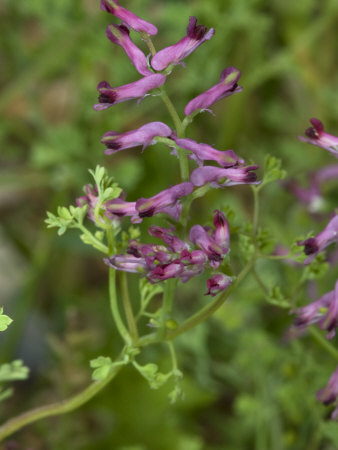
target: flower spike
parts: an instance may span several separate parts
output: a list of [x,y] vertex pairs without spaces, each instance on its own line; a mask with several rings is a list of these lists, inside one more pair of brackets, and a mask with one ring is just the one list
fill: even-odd
[[114,43],[122,47],[125,51],[127,55],[130,59],[139,73],[144,76],[152,75],[152,73],[149,69],[147,64],[147,60],[144,54],[133,42],[130,37],[128,28],[124,25],[116,25],[112,24],[107,27],[106,33],[109,40]]
[[312,127],[307,128],[305,132],[306,138],[299,135],[299,139],[303,141],[320,147],[328,151],[333,154],[338,159],[338,137],[327,133],[324,131],[324,127],[321,121],[315,118],[311,118],[310,120]]
[[114,15],[136,31],[142,33],[142,32],[151,35],[156,35],[158,31],[156,27],[152,24],[140,18],[133,13],[126,9],[118,5],[117,0],[101,0],[101,9]]
[[98,99],[99,103],[94,105],[94,110],[104,110],[115,104],[134,99],[140,98],[144,98],[148,92],[159,87],[164,84],[166,77],[161,74],[152,74],[129,84],[118,87],[112,87],[108,82],[104,81],[100,82],[97,88],[100,94]]
[[170,64],[176,65],[189,55],[198,47],[213,36],[214,32],[212,27],[208,32],[206,27],[202,25],[196,25],[197,21],[196,17],[190,17],[187,29],[187,35],[175,44],[165,48],[156,53],[151,60],[151,64],[154,69],[158,71],[162,71]]
[[220,78],[220,82],[208,90],[191,100],[186,106],[184,112],[186,116],[190,115],[197,110],[202,110],[200,111],[208,110],[209,107],[218,101],[226,97],[238,92],[242,92],[242,87],[238,86],[237,83],[241,75],[240,71],[234,67],[229,67],[224,69],[222,73]]

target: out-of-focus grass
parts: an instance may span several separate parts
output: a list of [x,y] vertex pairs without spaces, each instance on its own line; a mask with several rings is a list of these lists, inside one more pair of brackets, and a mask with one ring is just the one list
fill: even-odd
[[[3,281],[11,289],[0,288],[1,302],[15,321],[2,344],[3,359],[20,355],[32,369],[32,377],[3,408],[3,419],[33,406],[72,394],[89,381],[88,360],[99,354],[115,354],[120,344],[108,314],[106,270],[99,257],[82,245],[74,232],[56,239],[54,231],[46,231],[43,221],[46,209],[54,211],[57,205],[72,203],[89,179],[87,169],[104,163],[128,193],[128,200],[151,195],[178,181],[178,163],[165,147],[150,147],[141,155],[140,149],[133,149],[105,158],[99,137],[108,130],[126,131],[151,120],[162,120],[172,125],[158,98],[147,97],[139,104],[130,101],[100,113],[93,111],[97,83],[104,79],[117,86],[139,78],[123,50],[105,39],[105,27],[115,19],[99,9],[99,1],[33,0],[26,2],[1,1],[0,8],[0,184],[1,238],[6,244],[0,265],[13,274]],[[334,449],[338,438],[335,426],[324,420],[325,412],[315,399],[315,391],[325,385],[334,365],[310,339],[281,344],[282,335],[292,319],[283,311],[266,304],[253,279],[249,280],[213,320],[179,339],[180,363],[185,373],[186,400],[173,407],[168,404],[165,390],[153,392],[134,372],[127,370],[100,396],[83,409],[68,417],[47,420],[22,431],[16,438],[21,445],[36,449],[49,448],[141,450],[255,449],[260,450]],[[153,41],[158,49],[182,38],[190,15],[197,15],[199,22],[216,29],[215,36],[186,59],[186,68],[178,66],[168,81],[168,91],[181,115],[188,100],[217,82],[224,67],[234,65],[242,71],[243,92],[220,102],[213,109],[217,117],[202,113],[189,128],[187,136],[222,149],[232,148],[241,156],[262,165],[267,152],[281,158],[288,173],[306,183],[308,172],[334,162],[326,152],[296,140],[308,125],[308,117],[319,117],[333,134],[338,134],[338,2],[307,0],[296,2],[252,0],[134,1],[120,3],[156,25],[160,31]],[[320,230],[337,202],[337,182],[325,187],[328,199],[322,220],[316,221],[279,184],[263,193],[262,216],[265,223],[285,246],[296,236]],[[231,205],[239,220],[251,218],[252,198],[248,186],[210,192],[206,198],[195,203],[190,223],[210,221],[212,209]],[[198,301],[205,302],[203,283],[191,283],[180,290],[177,307],[177,315],[193,311]],[[295,270],[277,265],[262,268],[267,283],[280,283],[285,289],[300,276]],[[336,274],[333,268],[317,287],[318,295],[332,289]],[[148,355],[167,365],[167,354],[163,348]],[[131,35],[142,46],[137,33]]]

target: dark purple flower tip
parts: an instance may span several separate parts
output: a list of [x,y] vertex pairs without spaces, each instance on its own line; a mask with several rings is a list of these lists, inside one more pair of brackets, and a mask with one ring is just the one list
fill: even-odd
[[124,25],[113,25],[108,25],[106,33],[109,40],[114,43],[121,46],[124,50],[139,73],[144,76],[147,76],[152,74],[148,67],[147,60],[143,52],[134,44],[129,35],[129,29]]
[[338,215],[335,215],[329,222],[323,231],[322,231],[314,237],[307,239],[303,241],[300,241],[296,244],[304,246],[304,251],[306,255],[311,255],[303,262],[306,264],[310,263],[314,259],[317,254],[323,250],[332,243],[338,242]]
[[197,26],[197,19],[194,17],[189,17],[189,24],[187,28],[187,35],[175,44],[161,50],[154,55],[151,61],[151,65],[155,70],[160,71],[166,68],[170,64],[176,65],[194,51],[198,47],[207,40],[211,39],[214,33],[214,29],[212,27],[208,32],[206,27],[201,25]]
[[193,140],[188,138],[182,139],[177,138],[174,134],[172,138],[179,147],[185,150],[191,151],[193,153],[187,156],[191,159],[193,159],[201,166],[205,160],[216,161],[220,166],[225,167],[230,167],[238,165],[239,163],[243,164],[244,160],[238,157],[233,150],[219,151],[208,145],[203,143],[198,143]]
[[129,84],[118,87],[112,87],[105,81],[100,82],[97,88],[99,92],[99,103],[93,106],[95,110],[104,110],[115,104],[134,99],[145,97],[148,92],[159,87],[164,84],[166,77],[161,74],[152,74],[147,76]]
[[152,24],[140,18],[133,13],[117,4],[119,3],[115,0],[101,0],[101,9],[114,15],[124,22],[133,29],[138,32],[145,33],[151,35],[156,35],[158,31],[156,27]]
[[313,126],[306,129],[305,134],[307,137],[305,138],[299,135],[299,139],[303,141],[320,147],[330,152],[336,157],[338,157],[338,137],[327,133],[324,131],[324,127],[321,121],[315,118],[311,118],[310,121]]
[[212,105],[218,101],[228,96],[241,91],[242,89],[237,83],[242,73],[236,68],[231,66],[223,70],[220,78],[220,82],[208,90],[191,100],[186,106],[184,110],[185,115],[190,115],[197,110],[206,110]]
[[108,132],[102,137],[101,142],[107,146],[106,154],[112,154],[125,149],[141,146],[145,149],[148,146],[153,144],[156,137],[166,137],[171,135],[172,131],[166,124],[160,122],[150,122],[137,129],[122,133],[111,131]]
[[215,210],[215,212],[213,222],[215,227],[215,231],[213,235],[213,236],[215,240],[224,250],[229,248],[230,240],[230,235],[229,224],[225,217],[223,213],[217,210]]
[[[164,212],[169,214],[173,217],[177,218],[177,212],[178,202],[180,198],[189,195],[193,190],[193,184],[189,182],[185,182],[180,184],[173,186],[161,192],[150,198],[140,198],[136,203],[136,208],[138,211],[140,217],[150,217],[157,213]],[[173,209],[167,209],[173,207]],[[179,211],[180,214],[180,208]]]
[[163,240],[169,247],[172,252],[176,253],[180,253],[183,249],[187,248],[187,244],[174,235],[174,233],[173,229],[169,229],[155,226],[151,226],[148,231],[151,235],[159,238]]
[[211,278],[207,280],[207,287],[208,291],[204,294],[214,296],[220,292],[228,288],[232,281],[231,277],[229,277],[223,274],[216,274]]
[[205,166],[195,169],[191,174],[190,181],[196,186],[202,186],[209,182],[215,188],[244,184],[257,184],[261,183],[257,179],[257,175],[252,171],[256,170],[259,166],[254,165],[252,166],[233,168],[223,168],[211,166]]

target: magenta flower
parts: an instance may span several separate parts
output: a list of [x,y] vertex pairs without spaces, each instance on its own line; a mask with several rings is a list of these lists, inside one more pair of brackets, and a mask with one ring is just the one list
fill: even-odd
[[217,210],[214,211],[214,216],[213,223],[215,227],[215,232],[214,230],[213,236],[215,240],[223,249],[224,250],[228,250],[230,242],[230,235],[229,224],[225,217],[223,213]]
[[178,278],[181,274],[183,272],[184,268],[183,264],[178,260],[174,260],[168,264],[160,265],[162,266],[157,266],[148,274],[148,278],[150,282],[164,281],[170,278]]
[[171,251],[175,253],[179,253],[183,251],[183,250],[187,248],[187,244],[177,237],[174,233],[174,229],[171,229],[154,226],[151,226],[148,231],[151,235],[159,238],[163,240],[165,244],[169,247]]
[[152,58],[151,63],[152,67],[157,71],[161,71],[166,68],[170,64],[177,65],[203,43],[211,38],[214,33],[214,29],[212,27],[207,33],[207,28],[202,25],[196,25],[197,21],[196,17],[189,17],[189,24],[187,28],[187,35],[175,44],[165,48],[156,53]]
[[335,330],[338,324],[338,279],[334,290],[327,293],[319,299],[306,306],[294,310],[291,312],[297,315],[294,324],[295,328],[303,329],[312,324],[317,323],[322,330],[327,330],[327,339],[332,339],[335,335]]
[[218,101],[226,97],[238,92],[243,91],[241,87],[237,85],[237,81],[238,81],[241,75],[240,71],[234,67],[229,67],[224,69],[222,73],[220,78],[220,82],[208,90],[191,100],[186,106],[184,110],[185,115],[187,116],[200,109],[201,111],[208,110],[209,107]]
[[84,188],[85,196],[82,196],[76,199],[76,202],[77,206],[81,207],[88,204],[88,208],[87,213],[89,218],[94,222],[95,222],[94,213],[95,207],[97,206],[98,200],[98,191],[96,186],[94,187],[88,184],[84,186]]
[[311,255],[303,261],[306,264],[310,263],[315,258],[318,253],[334,242],[338,242],[338,215],[335,215],[329,222],[322,232],[321,232],[314,237],[307,239],[303,241],[298,241],[297,245],[304,246],[304,253],[307,255]]
[[251,166],[235,168],[222,168],[211,166],[204,166],[196,169],[191,173],[190,180],[195,186],[202,186],[208,183],[217,188],[242,184],[259,184],[256,173],[252,172],[260,166],[254,165]]
[[139,218],[150,217],[158,213],[163,212],[168,214],[176,220],[178,220],[180,215],[181,210],[181,206],[179,202],[179,198],[189,195],[193,191],[193,187],[192,183],[188,182],[183,182],[183,183],[173,186],[161,192],[150,198],[140,198],[136,203],[136,208],[139,214]]
[[324,131],[324,127],[321,121],[315,118],[311,118],[310,121],[313,126],[306,129],[305,133],[307,138],[300,136],[299,135],[299,139],[303,141],[320,147],[330,152],[336,157],[338,157],[338,137],[329,134]]
[[165,137],[170,136],[172,130],[168,126],[161,122],[150,122],[137,129],[122,133],[111,131],[108,132],[102,137],[101,142],[107,146],[106,154],[113,154],[119,151],[130,148],[140,146],[144,149],[148,146],[154,143],[154,138],[158,136]]
[[338,366],[335,371],[330,378],[327,386],[317,392],[317,399],[325,405],[335,404],[335,408],[330,417],[334,420],[338,418]]
[[244,160],[239,158],[233,150],[220,151],[206,144],[202,143],[197,143],[196,141],[187,138],[183,139],[178,138],[173,135],[172,137],[178,146],[181,148],[192,152],[192,155],[188,155],[189,158],[195,160],[200,167],[203,163],[203,161],[216,161],[220,166],[225,167],[230,167],[238,165],[239,163],[243,164]]
[[114,43],[122,47],[136,68],[139,73],[144,76],[152,75],[152,73],[149,69],[147,64],[147,60],[143,52],[134,44],[129,35],[129,31],[127,27],[123,25],[113,25],[108,25],[106,33],[109,40]]
[[223,274],[215,274],[214,276],[207,280],[207,287],[208,291],[204,294],[214,296],[220,292],[228,288],[232,281],[231,277],[229,277]]
[[145,273],[147,266],[143,258],[138,258],[132,255],[116,255],[109,258],[105,258],[104,261],[105,263],[114,269],[117,270],[133,273]]
[[140,18],[133,13],[122,7],[118,5],[117,0],[101,0],[101,9],[114,15],[136,31],[141,33],[143,32],[150,35],[156,35],[158,31],[156,27],[152,24]]
[[137,219],[138,214],[135,206],[136,206],[136,202],[128,202],[124,200],[121,198],[117,198],[106,202],[105,206],[106,210],[106,216],[109,218],[113,218],[116,216],[118,217],[131,216],[136,219]]
[[100,82],[97,88],[100,94],[98,99],[99,103],[94,105],[94,110],[104,110],[115,104],[130,100],[139,98],[141,99],[145,97],[148,92],[161,86],[165,82],[166,78],[163,74],[152,74],[129,84],[118,87],[111,87],[109,83],[105,81]]
[[190,241],[199,247],[205,254],[207,256],[211,266],[215,269],[219,267],[220,263],[223,259],[223,256],[230,250],[218,242],[217,242],[215,238],[208,233],[208,230],[200,225],[194,225],[190,231],[189,237]]

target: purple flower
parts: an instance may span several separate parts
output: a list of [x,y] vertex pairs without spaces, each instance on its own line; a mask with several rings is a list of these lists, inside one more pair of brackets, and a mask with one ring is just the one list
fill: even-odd
[[303,241],[298,241],[298,245],[304,245],[304,253],[307,255],[311,255],[303,261],[306,264],[310,263],[314,259],[317,254],[328,246],[332,243],[338,241],[338,215],[335,215],[326,226],[323,231],[316,235],[315,237],[307,239]]
[[297,315],[297,316],[294,322],[294,326],[299,329],[303,329],[312,324],[317,323],[321,329],[329,331],[326,335],[327,339],[332,339],[335,335],[335,330],[338,324],[338,279],[334,290],[327,293],[322,297],[306,306],[294,310],[291,312]]
[[198,246],[206,255],[210,261],[210,265],[214,268],[218,268],[224,256],[229,250],[228,248],[223,248],[213,237],[209,235],[208,231],[200,225],[195,225],[191,228],[189,237],[191,242]]
[[177,145],[181,148],[192,152],[192,155],[188,155],[189,158],[195,160],[200,167],[203,161],[208,160],[216,161],[220,166],[225,167],[230,167],[238,165],[239,163],[243,164],[244,160],[239,158],[233,150],[220,151],[206,144],[202,143],[198,143],[191,139],[186,138],[184,139],[180,139],[175,136],[172,136]]
[[170,64],[176,65],[190,54],[199,46],[207,40],[211,39],[214,33],[214,29],[212,27],[207,33],[207,28],[202,25],[196,25],[197,21],[196,17],[189,17],[189,24],[187,28],[187,35],[175,44],[161,50],[154,55],[151,61],[151,65],[155,70],[160,71],[166,68]]
[[133,42],[130,37],[128,28],[124,25],[113,25],[108,25],[106,33],[109,40],[114,43],[121,46],[125,51],[127,55],[130,59],[140,74],[146,76],[153,74],[149,69],[147,64],[147,60],[144,54]]
[[140,218],[146,217],[150,217],[158,213],[163,212],[168,214],[176,220],[178,220],[180,215],[181,210],[181,206],[179,203],[179,198],[189,195],[193,191],[193,187],[192,183],[188,182],[183,182],[183,183],[173,186],[161,192],[150,198],[140,198],[136,203],[136,208],[139,214]]
[[232,281],[231,277],[229,277],[223,274],[217,274],[207,280],[207,287],[208,291],[204,294],[214,296],[220,292],[228,288]]
[[338,418],[338,366],[335,371],[330,378],[327,386],[317,392],[317,399],[325,405],[328,405],[334,403],[336,407],[335,408],[330,417],[334,420]]
[[95,207],[97,206],[98,200],[98,192],[97,187],[93,187],[93,186],[88,184],[84,186],[84,188],[85,196],[80,197],[76,199],[76,205],[82,207],[80,206],[88,205],[88,217],[94,222],[95,222],[94,213]]
[[148,92],[163,85],[166,79],[165,75],[159,74],[152,74],[129,84],[118,87],[111,87],[109,83],[105,81],[100,82],[97,88],[100,94],[98,99],[99,103],[94,105],[94,110],[104,110],[115,104],[133,99],[144,98]]
[[234,67],[229,67],[224,69],[222,73],[220,78],[220,82],[208,90],[191,100],[185,107],[184,112],[186,116],[191,115],[194,111],[199,110],[206,110],[212,105],[218,101],[237,92],[241,92],[242,88],[237,85],[237,80],[238,81],[241,75],[240,71]]
[[162,281],[166,280],[170,278],[175,278],[179,277],[184,269],[184,267],[180,261],[179,260],[175,260],[167,264],[155,267],[148,275],[148,277],[149,281],[153,282]]
[[134,217],[136,219],[138,215],[137,212],[135,205],[136,207],[136,202],[128,202],[124,200],[121,198],[115,198],[117,199],[110,200],[105,203],[106,212],[106,216],[109,218],[119,217],[130,216]]
[[305,133],[307,137],[307,139],[299,135],[299,139],[303,141],[323,148],[331,153],[336,157],[338,157],[338,137],[329,134],[324,131],[324,127],[321,121],[315,118],[311,118],[310,121],[313,126],[306,129]]
[[147,266],[145,261],[143,258],[139,258],[132,255],[116,255],[109,258],[104,258],[104,262],[112,268],[118,270],[133,273],[145,273]]
[[180,239],[174,234],[174,230],[155,226],[151,226],[148,231],[151,235],[159,238],[163,240],[165,244],[169,246],[170,250],[175,253],[179,253],[183,251],[183,250],[187,248],[187,244]]
[[138,32],[143,32],[150,35],[156,35],[158,31],[156,27],[152,24],[140,18],[131,12],[117,4],[119,3],[115,0],[101,0],[101,9],[110,13],[114,15],[124,22],[133,29]]
[[143,146],[143,149],[154,143],[154,138],[158,136],[165,137],[169,136],[173,131],[168,126],[161,122],[150,122],[137,129],[122,133],[111,131],[108,132],[102,137],[101,142],[107,146],[106,154],[112,154],[125,149],[139,146]]
[[215,212],[213,222],[215,229],[213,236],[215,240],[223,249],[224,250],[228,250],[230,242],[230,234],[228,221],[226,219],[223,213],[217,210],[213,211]]
[[204,166],[196,169],[191,173],[190,180],[195,186],[202,186],[208,183],[217,188],[242,184],[257,184],[261,183],[257,179],[257,175],[252,171],[257,169],[260,166],[254,165],[251,166],[235,168],[222,168],[211,166]]

